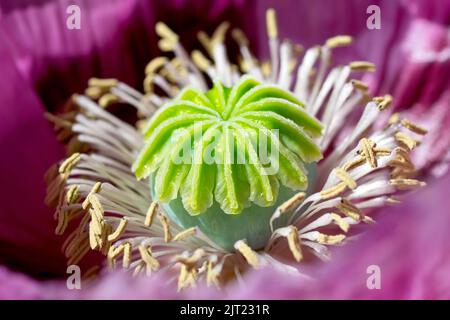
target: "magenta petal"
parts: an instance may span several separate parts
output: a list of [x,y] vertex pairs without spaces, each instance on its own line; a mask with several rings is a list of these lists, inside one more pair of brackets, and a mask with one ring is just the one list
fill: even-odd
[[40,291],[40,286],[38,282],[22,274],[16,273],[9,270],[3,266],[0,266],[0,300],[25,299],[37,299],[42,297],[42,291]]

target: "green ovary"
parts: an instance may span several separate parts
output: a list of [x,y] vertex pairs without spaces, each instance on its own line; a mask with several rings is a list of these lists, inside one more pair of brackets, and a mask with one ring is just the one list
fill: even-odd
[[[323,156],[313,138],[321,135],[322,127],[318,121],[307,113],[302,104],[290,93],[274,86],[261,84],[251,77],[243,77],[233,88],[227,88],[217,81],[212,89],[205,93],[190,88],[184,90],[173,100],[155,113],[144,132],[146,144],[132,168],[139,179],[151,176],[152,198],[161,202],[165,210],[172,219],[184,228],[198,226],[202,232],[224,249],[233,250],[233,243],[244,238],[252,248],[256,249],[263,248],[271,234],[269,222],[275,208],[301,190],[306,190],[310,181],[314,180],[315,162]],[[279,226],[287,223],[280,218],[274,225]]]

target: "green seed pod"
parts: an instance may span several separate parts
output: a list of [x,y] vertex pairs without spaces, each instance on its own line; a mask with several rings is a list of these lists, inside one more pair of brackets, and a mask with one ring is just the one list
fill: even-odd
[[261,84],[253,78],[246,76],[230,89],[217,82],[206,94],[190,88],[184,90],[173,100],[155,113],[144,132],[146,144],[132,168],[139,179],[151,176],[153,198],[160,201],[171,218],[185,228],[196,225],[215,242],[226,249],[231,250],[235,241],[245,239],[255,249],[264,245],[270,235],[269,220],[276,207],[300,190],[306,190],[315,165],[303,165],[322,159],[321,151],[312,138],[322,135],[322,127],[318,120],[308,114],[301,103],[290,93],[275,86]]

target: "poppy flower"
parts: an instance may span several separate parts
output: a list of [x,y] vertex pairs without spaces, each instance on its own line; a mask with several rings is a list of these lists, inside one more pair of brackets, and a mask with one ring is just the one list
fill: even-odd
[[[448,82],[445,71],[448,66],[448,37],[441,12],[436,20],[432,9],[425,18],[417,16],[416,5],[411,10],[399,3],[380,3],[381,11],[392,17],[384,26],[388,32],[367,30],[364,13],[355,20],[343,19],[344,15],[369,5],[358,3],[334,6],[344,14],[331,18],[320,14],[324,3],[307,6],[311,15],[304,19],[305,47],[296,44],[298,35],[287,41],[280,33],[293,10],[267,10],[265,14],[266,27],[252,28],[249,39],[260,39],[267,29],[269,55],[252,51],[250,42],[238,26],[223,22],[211,33],[198,31],[199,46],[192,51],[184,49],[182,37],[163,22],[156,23],[157,44],[164,54],[154,58],[146,65],[142,93],[111,72],[101,72],[108,78],[92,77],[84,94],[75,94],[64,107],[54,108],[46,116],[52,123],[59,139],[66,147],[67,157],[48,171],[46,204],[55,207],[56,234],[66,236],[61,246],[70,266],[90,256],[97,265],[85,272],[84,277],[116,271],[104,278],[103,286],[139,286],[139,282],[158,281],[168,284],[167,297],[177,297],[174,282],[181,292],[179,297],[203,295],[191,287],[213,285],[228,290],[249,280],[256,289],[270,271],[281,279],[317,278],[323,270],[339,270],[343,260],[331,259],[331,252],[338,254],[341,246],[372,225],[382,211],[401,200],[407,191],[423,188],[431,177],[445,174],[448,157]],[[28,73],[27,57],[17,44],[8,43],[7,52],[14,62],[11,74],[33,83],[33,76],[45,69],[45,63]],[[253,140],[266,137],[277,154],[269,160],[278,169],[274,172],[255,155],[263,146]],[[42,296],[72,297],[54,283],[40,284],[29,282],[43,290]],[[252,15],[262,10],[262,3],[229,3],[231,8],[254,8]],[[84,297],[100,297],[102,282],[92,285]],[[290,287],[274,286],[274,297],[289,297]],[[228,162],[227,156],[237,150],[243,152],[243,163]],[[186,143],[189,163],[173,163]],[[208,146],[221,162],[210,164],[203,157]],[[44,85],[41,94],[55,103],[59,98]],[[302,297],[313,297],[318,288],[312,286],[309,293],[294,292]],[[24,278],[15,275],[9,282],[19,287]],[[426,28],[433,37],[413,37]],[[365,53],[379,64],[359,59]],[[352,297],[344,290],[333,297]],[[224,10],[228,5],[218,4],[216,10]],[[318,28],[325,22],[335,28]],[[248,297],[259,297],[249,288]],[[218,130],[217,145],[211,141]],[[379,224],[389,230],[389,221]],[[409,82],[404,82],[404,74],[410,74]],[[397,235],[396,245],[405,239]],[[41,240],[43,250],[51,248]],[[88,12],[103,14],[95,8]],[[314,40],[319,45],[307,47]],[[347,250],[345,257],[355,255]],[[412,39],[420,45],[410,45]]]

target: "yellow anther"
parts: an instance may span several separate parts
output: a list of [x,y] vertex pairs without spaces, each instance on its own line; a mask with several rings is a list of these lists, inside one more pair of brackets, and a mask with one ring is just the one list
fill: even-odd
[[191,236],[196,234],[197,227],[192,227],[190,228],[185,230],[178,233],[173,239],[173,241],[180,241],[185,239]]
[[336,175],[341,181],[345,183],[348,188],[353,190],[354,189],[357,187],[357,184],[355,180],[351,177],[349,173],[341,168],[336,168],[334,171]]
[[371,72],[375,71],[376,67],[373,63],[365,61],[353,61],[355,62],[351,62],[349,65],[352,71],[362,71]]
[[368,90],[368,85],[361,81],[354,79],[350,81],[351,83],[355,88],[364,92]]
[[209,36],[203,31],[199,31],[201,32],[198,32],[197,37],[199,41],[203,46],[211,57],[213,53],[212,50],[211,38],[210,40]]
[[344,240],[346,236],[342,234],[336,235],[328,235],[320,233],[317,238],[317,242],[321,244],[325,244],[332,245],[339,244]]
[[346,190],[347,185],[343,182],[341,182],[334,186],[324,190],[323,189],[320,193],[322,201],[323,200],[324,200],[336,197],[337,196]]
[[233,39],[237,42],[239,46],[248,46],[249,42],[247,38],[244,33],[239,29],[237,28],[232,30],[232,35]]
[[161,213],[159,216],[161,224],[162,224],[164,232],[164,236],[165,242],[169,242],[172,240],[172,236],[170,230],[170,226],[168,218],[163,214]]
[[110,93],[106,93],[99,99],[98,104],[103,108],[105,108],[115,103],[119,102],[119,98],[114,94]]
[[[92,188],[89,193],[86,197],[82,204],[82,208],[86,210],[91,204],[91,201],[90,196],[95,194],[101,191],[101,184],[100,182],[96,182]],[[96,202],[97,198],[92,201]],[[98,204],[96,203],[95,203],[96,205]],[[99,207],[101,207],[100,205]]]
[[391,125],[398,123],[400,121],[400,117],[399,113],[395,113],[391,115],[388,121],[388,124]]
[[344,164],[343,169],[343,170],[348,171],[349,171],[365,163],[366,161],[364,157],[359,156],[355,158]]
[[330,215],[332,219],[339,227],[342,231],[347,232],[348,232],[350,226],[348,222],[347,222],[343,219],[338,214],[332,213]]
[[122,253],[124,249],[124,245],[122,244],[118,246],[117,247],[113,246],[110,247],[107,254],[108,259],[112,259],[111,260],[115,259]]
[[140,245],[139,247],[139,251],[142,259],[146,264],[148,269],[155,271],[159,269],[160,265],[158,261],[152,255],[151,247],[149,246]]
[[179,276],[178,281],[178,291],[180,291],[185,288],[189,286],[193,287],[194,289],[196,286],[196,284],[197,272],[195,268],[191,269],[188,269],[187,265],[182,265],[181,267]]
[[409,150],[412,150],[419,145],[419,141],[416,140],[404,133],[399,131],[395,135],[395,139],[399,142],[406,146]]
[[191,55],[194,63],[199,69],[203,71],[207,71],[211,66],[211,62],[199,51],[198,50],[194,50]]
[[408,189],[414,189],[412,188],[422,187],[426,185],[426,183],[415,179],[391,179],[389,182],[391,185],[403,190]]
[[71,185],[68,190],[66,194],[66,202],[67,204],[71,204],[77,201],[79,197],[79,192],[78,194],[79,188],[79,186],[77,185]]
[[90,247],[93,251],[94,250],[100,247],[100,239],[96,233],[96,228],[94,227],[94,223],[92,220],[89,225],[89,239]]
[[261,70],[262,74],[266,77],[270,76],[271,72],[271,63],[269,61],[266,61],[262,62],[261,66]]
[[402,126],[403,126],[413,132],[420,135],[423,135],[427,134],[428,130],[417,125],[406,119],[402,119],[401,122]]
[[206,276],[207,286],[211,286],[213,284],[217,287],[219,287],[219,284],[218,273],[214,270],[212,261],[208,261],[207,266],[207,272]]
[[156,31],[156,32],[161,38],[166,39],[172,42],[178,42],[178,35],[171,30],[165,23],[161,22],[157,22],[155,27]]
[[131,257],[132,247],[131,243],[127,242],[125,243],[123,243],[123,268],[128,269],[130,265],[131,261]]
[[271,38],[276,38],[278,35],[277,24],[276,17],[276,13],[274,9],[272,8],[271,8],[266,11],[266,21],[267,33],[270,39]]
[[148,210],[147,211],[144,223],[144,225],[148,227],[152,225],[154,218],[158,210],[158,202],[155,201],[151,203]]
[[154,75],[152,74],[148,74],[144,79],[143,85],[144,89],[145,92],[148,93],[153,92],[153,83]]
[[388,199],[387,197],[386,203],[396,205],[394,204],[398,204],[402,202],[397,199],[393,197],[389,197]]
[[304,192],[300,192],[298,193],[280,205],[279,209],[281,213],[283,213],[288,211],[295,207],[302,202],[305,198],[306,194]]
[[104,89],[109,89],[118,85],[118,83],[119,83],[117,79],[108,78],[104,79],[96,78],[92,78],[88,80],[88,86],[91,87],[96,87]]
[[197,249],[196,249],[192,255],[187,257],[182,255],[179,255],[175,257],[175,261],[183,264],[192,268],[192,267],[196,266],[198,261],[205,255],[205,251],[201,248]]
[[81,155],[79,153],[75,153],[73,154],[61,163],[58,170],[60,174],[68,173],[79,161],[81,159]]
[[146,65],[145,69],[145,73],[146,75],[155,73],[167,63],[169,62],[168,58],[166,57],[164,57],[160,56],[162,57],[157,57],[153,59]]
[[249,265],[256,269],[257,268],[258,268],[259,263],[259,259],[257,253],[250,248],[244,241],[240,240],[236,242],[234,246],[236,250],[238,250],[243,256]]
[[213,34],[211,38],[211,44],[214,45],[218,43],[223,43],[225,38],[226,33],[229,28],[230,25],[229,22],[222,22],[216,29]]
[[55,234],[58,235],[62,235],[67,227],[68,226],[68,222],[67,211],[61,209],[58,214],[58,224],[56,228],[55,229]]
[[388,108],[392,103],[392,99],[393,99],[391,95],[386,95],[379,100],[375,98],[373,99],[378,103],[378,107],[380,110],[384,110]]
[[166,39],[160,39],[158,42],[158,46],[162,51],[167,52],[173,51],[175,49],[177,42],[174,42],[170,40]]
[[53,114],[49,112],[45,112],[44,115],[46,119],[54,124],[55,128],[56,129],[63,128],[70,129],[72,125],[72,123],[71,122],[64,119]]
[[372,168],[376,168],[377,166],[377,162],[373,148],[374,148],[374,143],[366,138],[362,138],[360,142],[361,151],[361,155],[365,158]]
[[300,244],[300,240],[297,228],[295,226],[291,226],[291,230],[287,236],[289,248],[293,255],[294,259],[298,262],[302,259],[302,253]]
[[119,223],[117,227],[114,232],[109,235],[108,236],[108,241],[113,242],[118,240],[123,234],[125,230],[128,223],[128,219],[126,218],[122,218]]
[[326,46],[333,48],[341,46],[345,46],[351,44],[352,42],[352,37],[347,35],[340,35],[328,39],[326,42]]
[[92,99],[99,99],[105,92],[106,91],[99,87],[89,87],[85,89],[85,95]]
[[344,214],[349,217],[356,221],[357,221],[361,220],[362,214],[360,210],[354,205],[349,201],[347,199],[343,198],[339,204],[335,207],[338,209]]

